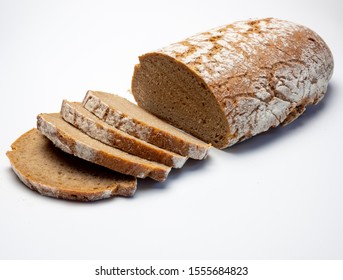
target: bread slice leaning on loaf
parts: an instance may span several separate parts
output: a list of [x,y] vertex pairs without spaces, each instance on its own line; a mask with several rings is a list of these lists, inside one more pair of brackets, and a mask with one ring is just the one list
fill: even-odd
[[16,140],[11,146],[12,150],[6,153],[11,163],[12,168],[22,182],[29,188],[38,192],[42,195],[70,200],[85,201],[93,201],[108,198],[114,196],[131,196],[135,193],[137,181],[134,177],[121,174],[100,166],[93,164],[63,152],[57,148],[44,136],[36,129],[31,129]]
[[143,55],[139,59],[140,63],[135,67],[132,83],[132,92],[138,105],[156,116],[218,148],[225,148],[274,127],[291,122],[304,112],[307,105],[315,104],[323,98],[333,71],[333,58],[330,50],[322,38],[313,31],[303,26],[286,21],[272,18],[241,21],[197,34],[182,41]]
[[90,137],[62,119],[61,115],[58,113],[54,113],[50,114],[39,114],[37,117],[37,128],[59,148],[66,152],[74,155],[83,159],[103,166],[113,170],[127,175],[131,175],[136,177],[143,178],[149,177],[158,181],[164,181],[167,177],[171,168],[162,164],[156,162],[150,161],[134,156],[115,148],[109,146],[101,142]]
[[78,102],[69,102],[64,99],[61,109],[61,114],[64,120],[68,122],[91,137],[111,146],[126,152],[148,160],[154,161],[176,168],[181,168],[187,160],[187,158],[180,155],[150,144],[119,130],[103,121],[87,110]]
[[83,106],[88,110],[107,123],[137,138],[162,148],[179,154],[183,156],[195,159],[203,159],[207,156],[210,145],[178,129],[149,113],[126,99],[114,94],[96,91],[88,91],[83,101]]

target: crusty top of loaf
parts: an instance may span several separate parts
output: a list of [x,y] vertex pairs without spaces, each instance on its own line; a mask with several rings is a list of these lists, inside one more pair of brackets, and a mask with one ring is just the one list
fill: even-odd
[[[332,70],[333,60],[331,52],[319,35],[306,27],[288,21],[272,18],[267,18],[258,20],[240,21],[227,25],[215,28],[208,31],[197,34],[177,43],[165,47],[156,51],[171,56],[185,64],[193,70],[209,85],[213,83],[218,84],[219,81],[225,82],[226,78],[244,75],[253,68],[259,71],[263,67],[274,67],[281,63],[287,63],[295,60],[300,63],[304,63],[310,67],[314,68],[316,59],[328,62],[325,64],[329,70],[327,75],[332,76]],[[274,48],[278,50],[275,55],[271,56],[270,48]],[[312,43],[309,44],[309,39]]]

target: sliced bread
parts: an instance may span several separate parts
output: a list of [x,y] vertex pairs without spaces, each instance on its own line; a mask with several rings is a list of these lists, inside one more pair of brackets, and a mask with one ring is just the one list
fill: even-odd
[[37,118],[37,128],[58,147],[64,151],[94,163],[101,165],[118,172],[129,175],[141,178],[150,177],[155,180],[159,181],[163,181],[166,179],[171,168],[162,164],[155,162],[146,160],[136,156],[127,153],[115,148],[109,146],[97,140],[90,137],[65,121],[63,119],[59,113],[53,113],[51,114],[39,114]]
[[91,163],[65,153],[56,147],[36,129],[31,129],[16,140],[11,146],[12,150],[6,153],[10,161],[14,171],[22,182],[29,188],[38,192],[42,195],[70,200],[87,201],[91,201],[103,199],[118,195],[121,196],[132,196],[136,189],[136,179],[131,176],[126,176],[103,167]]
[[63,100],[61,112],[63,119],[91,137],[111,146],[115,147],[121,150],[148,160],[154,161],[176,168],[181,168],[187,160],[187,158],[167,150],[163,149],[132,136],[106,123],[84,108],[80,102],[70,102],[66,100]]
[[127,100],[117,95],[96,91],[88,91],[83,101],[83,106],[98,117],[111,125],[135,137],[150,143],[164,149],[172,151],[181,155],[195,159],[201,159],[206,158],[210,145],[170,125]]
[[333,72],[334,64],[332,53],[321,37],[313,31],[305,27],[288,21],[271,18],[240,21],[203,32],[155,51],[140,56],[139,63],[135,68],[132,80],[132,92],[138,105],[153,114],[165,120],[179,128],[219,148],[225,148],[276,126],[288,124],[302,114],[309,105],[318,103],[323,97]]

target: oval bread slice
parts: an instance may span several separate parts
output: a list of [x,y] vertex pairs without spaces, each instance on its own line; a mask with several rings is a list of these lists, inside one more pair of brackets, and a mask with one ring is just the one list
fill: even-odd
[[63,100],[61,112],[63,119],[91,137],[113,147],[117,148],[130,154],[132,154],[148,160],[154,161],[176,168],[181,168],[187,160],[187,158],[167,150],[163,149],[132,136],[106,123],[84,108],[80,102],[70,102],[66,100]]
[[149,177],[158,181],[163,181],[166,179],[171,168],[162,164],[156,162],[150,161],[131,155],[120,150],[109,146],[101,142],[90,137],[62,119],[61,115],[58,113],[53,113],[51,114],[39,114],[37,118],[37,128],[58,147],[64,151],[91,162],[101,165],[118,172],[129,175],[141,178]]
[[98,91],[93,91],[89,90],[86,95],[83,101],[83,106],[88,110],[104,121],[113,126],[135,137],[157,146],[163,149],[169,150],[184,156],[195,159],[204,159],[207,155],[211,145],[204,142],[165,122],[124,98],[117,95]]
[[69,200],[86,201],[93,201],[108,198],[114,196],[131,196],[135,193],[137,181],[134,177],[121,174],[100,166],[83,160],[63,152],[57,148],[35,128],[21,135],[11,146],[12,150],[6,153],[11,163],[12,168],[22,182],[29,188],[43,195],[58,198]]

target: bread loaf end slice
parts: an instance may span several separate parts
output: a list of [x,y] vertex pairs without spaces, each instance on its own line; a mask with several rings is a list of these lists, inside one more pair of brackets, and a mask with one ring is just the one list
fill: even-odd
[[131,155],[120,150],[109,146],[101,142],[90,137],[65,121],[63,119],[59,113],[53,113],[49,114],[39,114],[37,117],[37,128],[58,147],[64,151],[86,160],[103,166],[113,170],[127,175],[131,175],[136,177],[143,178],[149,177],[158,181],[164,181],[167,177],[171,168],[162,164],[155,162],[146,160],[133,155]]
[[168,166],[176,168],[181,168],[187,160],[187,158],[180,155],[158,147],[130,135],[106,123],[84,108],[80,102],[70,102],[66,100],[63,100],[61,112],[63,119],[91,137],[111,146],[126,152],[148,160],[155,161]]
[[12,150],[7,152],[6,154],[10,161],[12,168],[22,182],[29,188],[43,195],[58,198],[69,200],[84,201],[93,201],[108,198],[114,196],[131,196],[135,193],[137,182],[136,178],[124,175],[80,159],[71,155],[65,153],[56,147],[35,128],[21,135],[11,146]]
[[[201,159],[205,158],[211,145],[204,142],[188,134],[165,122],[122,97],[113,94],[97,91],[88,91],[83,101],[83,106],[98,117],[111,125],[135,137],[164,149],[177,153],[183,156],[195,159]],[[162,102],[159,106],[163,106]]]

